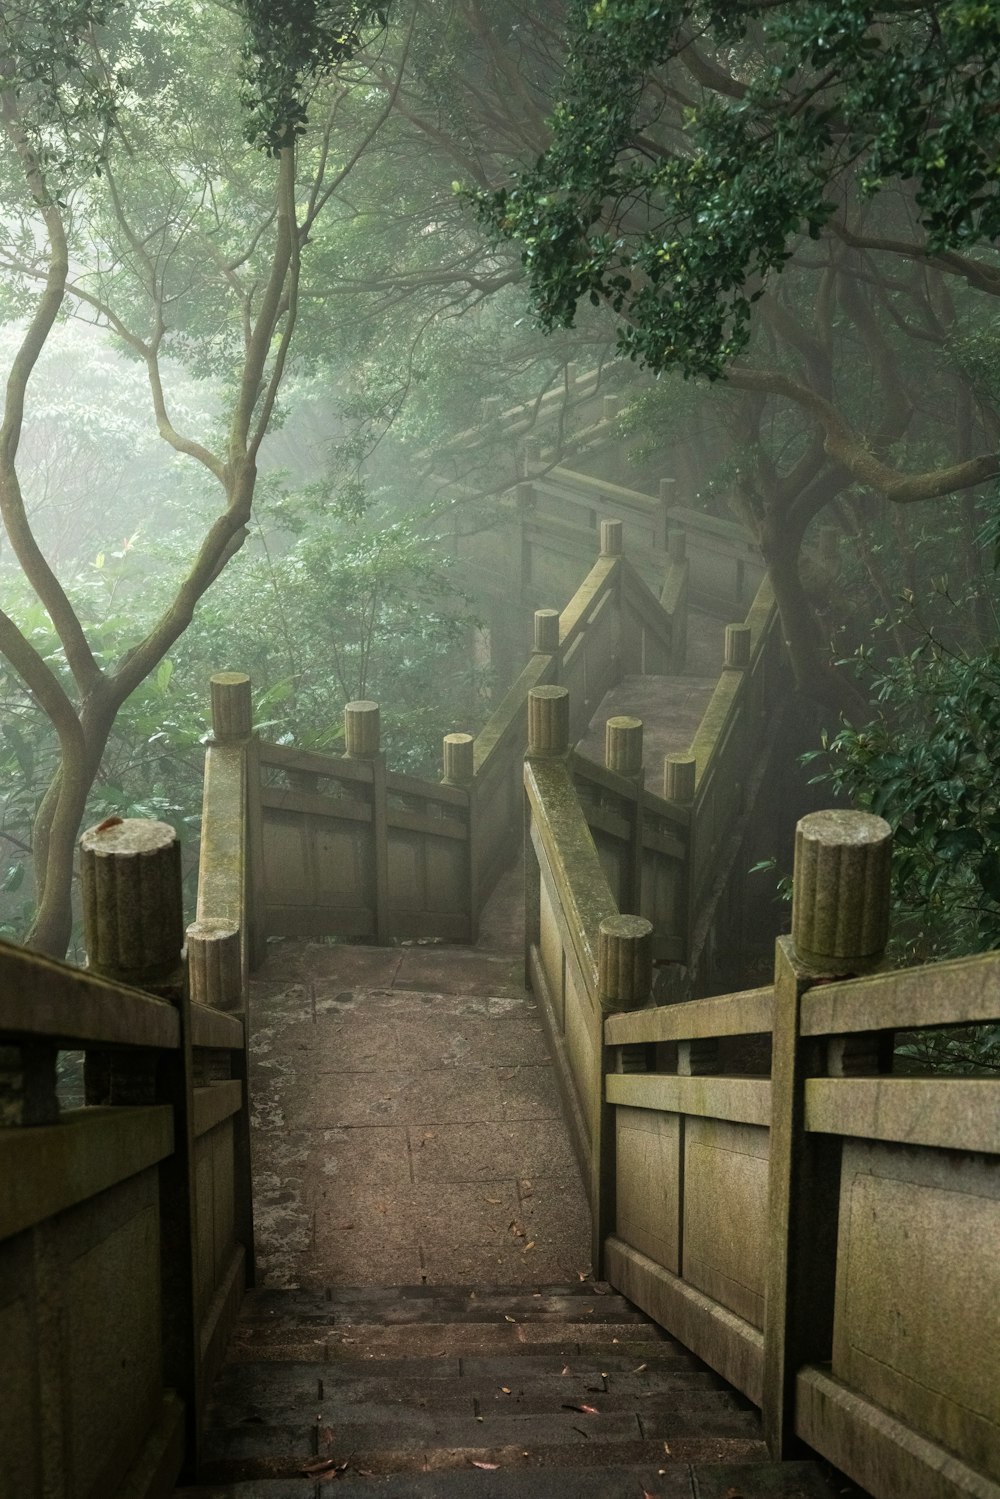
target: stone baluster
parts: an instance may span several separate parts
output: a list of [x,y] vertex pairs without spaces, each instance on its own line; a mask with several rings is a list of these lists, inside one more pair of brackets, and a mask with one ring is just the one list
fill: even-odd
[[[84,937],[89,969],[103,976],[180,1004],[185,993],[180,845],[173,827],[160,821],[136,819],[108,819],[85,832],[80,841],[80,872]],[[85,1090],[87,1104],[154,1102],[156,1094],[155,1066],[145,1054],[119,1049],[88,1052],[85,1065]]]
[[796,831],[791,938],[780,938],[776,946],[772,1049],[767,1268],[764,1326],[764,1358],[761,1405],[765,1438],[773,1459],[786,1458],[795,1448],[796,1383],[803,1366],[829,1361],[837,1279],[836,1205],[841,1189],[841,1161],[829,1138],[805,1128],[805,1098],[809,1077],[827,1071],[839,1075],[862,1070],[887,1070],[891,1062],[891,1032],[838,1037],[828,1046],[802,1035],[802,1005],[809,989],[819,981],[867,973],[881,961],[888,936],[891,831],[885,820],[867,813],[840,810],[813,813],[799,820]]
[[603,421],[608,422],[616,420],[620,414],[622,402],[620,396],[616,395],[608,395],[603,398]]
[[473,780],[474,770],[474,736],[467,733],[454,732],[443,736],[443,780],[445,784],[460,785],[468,785]]
[[884,955],[889,929],[889,882],[891,859],[891,828],[882,818],[866,813],[833,810],[808,814],[796,827],[791,938],[796,958],[802,965],[823,975],[862,974],[877,966]]
[[602,1011],[609,1012],[642,1008],[649,1002],[652,985],[652,924],[644,918],[630,915],[618,915],[602,919],[599,929],[598,956],[598,995]]
[[59,1107],[56,1090],[56,1071],[57,1049],[42,1043],[26,1042],[0,1046],[0,1128],[50,1124],[58,1121]]
[[237,928],[225,922],[210,920],[191,923],[186,931],[186,948],[191,1002],[226,1011],[240,1011],[243,1004],[241,943]]
[[601,520],[600,527],[601,546],[600,553],[602,557],[618,556],[623,553],[623,524],[621,520],[613,519]]
[[629,716],[613,716],[606,721],[605,747],[605,767],[624,777],[641,781],[643,773],[643,723],[641,719]]
[[214,739],[220,743],[242,740],[250,737],[253,732],[253,716],[250,677],[244,673],[234,672],[215,673],[210,679],[211,707]]
[[725,629],[724,668],[731,670],[746,670],[750,667],[752,638],[750,626],[741,623],[727,625]]
[[380,750],[380,709],[377,703],[367,700],[356,700],[346,704],[344,712],[344,731],[345,753],[347,757],[359,759],[371,759],[378,755]]
[[534,611],[534,632],[533,653],[538,654],[556,654],[559,648],[560,612],[554,609],[539,609]]
[[528,696],[528,755],[535,757],[553,757],[565,755],[569,748],[569,694],[566,688],[555,686],[542,686],[530,689]]
[[663,794],[666,799],[685,805],[690,805],[694,798],[696,783],[696,761],[694,757],[681,753],[673,753],[664,756],[664,785]]

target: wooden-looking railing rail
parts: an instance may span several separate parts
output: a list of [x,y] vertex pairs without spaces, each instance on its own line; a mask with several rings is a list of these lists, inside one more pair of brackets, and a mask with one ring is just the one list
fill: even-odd
[[[243,1015],[192,1001],[182,953],[179,851],[173,830],[164,824],[125,820],[84,834],[81,856],[89,972],[0,943],[0,1346],[2,1488],[5,1494],[144,1498],[169,1494],[183,1466],[194,1472],[205,1393],[219,1364],[254,1261]],[[202,996],[240,1007],[241,990],[217,985],[232,969],[197,933],[189,941],[193,985]],[[85,1107],[63,1107],[56,1069],[59,1052],[82,1053]]]

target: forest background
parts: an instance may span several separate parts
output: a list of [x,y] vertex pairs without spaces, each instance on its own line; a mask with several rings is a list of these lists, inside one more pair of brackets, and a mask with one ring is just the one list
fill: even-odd
[[[5,934],[60,953],[72,942],[72,850],[81,825],[110,814],[164,817],[195,856],[208,675],[225,667],[251,672],[258,722],[275,739],[335,749],[345,700],[380,700],[394,764],[434,774],[442,731],[480,726],[497,686],[474,649],[477,613],[450,569],[431,455],[497,396],[505,407],[560,386],[567,363],[608,368],[625,399],[620,431],[625,483],[676,476],[686,503],[743,520],[767,561],[816,741],[819,773],[894,823],[901,958],[977,950],[1000,942],[1000,806],[992,763],[1000,717],[997,575],[1000,414],[997,229],[1000,22],[989,5],[656,5],[617,0],[538,7],[485,0],[401,0],[389,9],[321,3],[44,3],[3,9],[0,331],[6,394],[0,441],[0,653],[0,919]],[[481,480],[472,520],[487,527],[497,498]],[[838,532],[836,563],[815,543],[821,524]]]

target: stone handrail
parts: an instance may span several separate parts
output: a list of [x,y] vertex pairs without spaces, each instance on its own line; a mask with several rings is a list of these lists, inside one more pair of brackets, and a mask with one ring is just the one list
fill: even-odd
[[893,1032],[1000,1020],[1000,953],[871,975],[886,939],[888,827],[865,813],[820,813],[799,823],[791,939],[778,940],[773,987],[607,1017],[604,1027],[607,1161],[604,1270],[611,1281],[760,1406],[772,1456],[786,1457],[803,1441],[879,1499],[915,1494],[934,1499],[1000,1494],[1000,1419],[994,1378],[1000,1270],[995,1248],[1000,1232],[1000,1077],[892,1076]]
[[[172,828],[128,818],[88,831],[80,845],[86,938],[91,967],[85,971],[0,942],[0,1273],[6,1317],[0,1356],[0,1377],[8,1406],[0,1452],[4,1493],[128,1495],[171,1492],[185,1462],[194,1476],[207,1388],[220,1364],[243,1291],[254,1275],[245,1032],[242,1016],[192,1001],[182,953],[179,851]],[[61,1051],[83,1052],[84,1108],[62,1100],[56,1062]]]
[[[686,563],[673,559],[670,568],[671,610],[665,610],[620,553],[621,525],[611,521],[602,530],[602,552],[563,611],[537,611],[535,651],[476,739],[458,733],[444,736],[444,782],[436,783],[388,771],[378,747],[377,724],[371,746],[340,758],[262,742],[252,732],[248,679],[240,673],[222,673],[212,680],[216,730],[207,754],[198,914],[198,931],[226,927],[238,933],[243,969],[260,962],[267,935],[365,937],[384,942],[418,936],[474,941],[480,912],[499,875],[520,844],[522,833],[522,765],[530,690],[561,681],[572,689],[574,737],[584,731],[597,701],[627,672],[669,670],[686,633]],[[353,704],[346,710],[347,738],[355,718],[377,719],[376,705]]]

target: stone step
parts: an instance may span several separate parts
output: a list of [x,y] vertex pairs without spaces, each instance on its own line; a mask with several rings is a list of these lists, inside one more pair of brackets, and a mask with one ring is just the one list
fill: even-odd
[[443,1287],[437,1286],[336,1288],[330,1291],[261,1291],[250,1293],[245,1302],[241,1320],[250,1327],[281,1320],[284,1325],[310,1327],[318,1325],[339,1326],[376,1322],[384,1326],[410,1323],[559,1321],[570,1325],[578,1322],[650,1325],[642,1313],[618,1293],[590,1282],[573,1291],[562,1288],[527,1288]]
[[340,1499],[465,1499],[643,1499],[841,1499],[852,1490],[838,1477],[835,1486],[820,1464],[771,1464],[761,1437],[758,1413],[749,1401],[609,1287],[582,1281],[578,1285],[527,1287],[468,1286],[364,1287],[292,1292],[260,1291],[249,1297],[207,1413],[201,1448],[201,1487],[177,1491],[177,1499],[321,1499],[335,1489]]
[[653,1457],[645,1461],[545,1470],[527,1466],[477,1470],[470,1465],[462,1469],[366,1475],[347,1467],[333,1483],[304,1477],[205,1485],[177,1490],[173,1499],[326,1499],[332,1492],[340,1499],[644,1499],[735,1499],[844,1499],[845,1494],[856,1492],[817,1462],[799,1461],[776,1464],[770,1462],[682,1461],[665,1466]]

